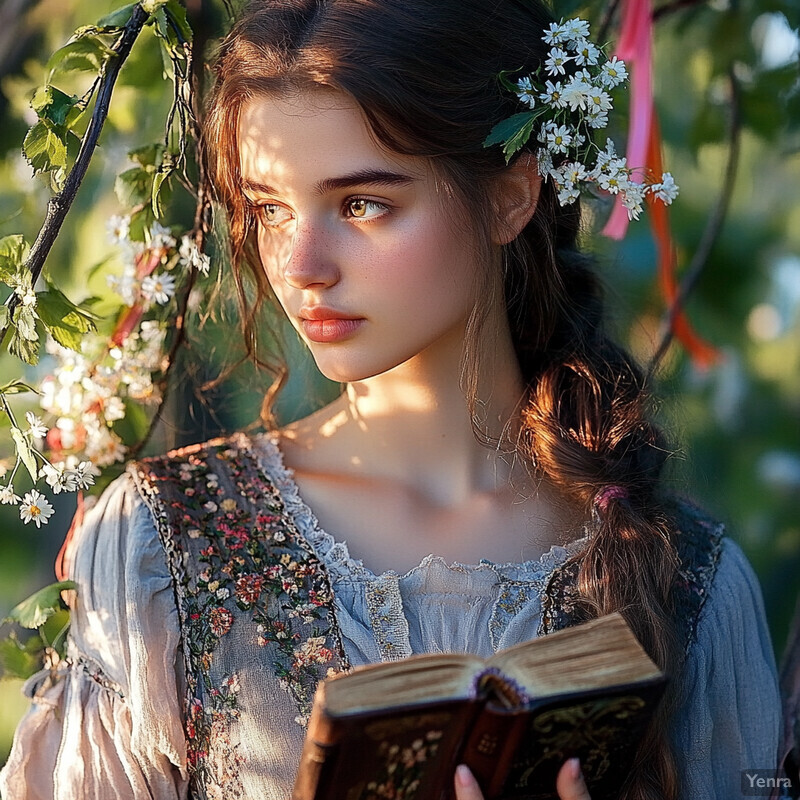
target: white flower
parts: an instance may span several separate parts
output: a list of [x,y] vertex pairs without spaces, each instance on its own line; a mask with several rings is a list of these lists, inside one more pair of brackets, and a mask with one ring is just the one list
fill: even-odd
[[206,254],[200,252],[194,240],[190,236],[186,235],[181,238],[181,244],[179,250],[179,255],[183,264],[190,268],[194,267],[204,275],[208,275],[210,268],[210,257]]
[[577,42],[573,45],[575,49],[575,54],[574,59],[576,64],[580,66],[587,65],[597,65],[600,53],[599,49],[592,43],[584,39]]
[[602,66],[599,78],[602,84],[609,88],[613,88],[627,79],[628,75],[624,61],[620,60],[615,56]]
[[551,50],[548,58],[545,62],[545,67],[548,74],[554,76],[558,74],[565,75],[565,66],[571,59],[565,51],[556,47]]
[[148,232],[149,244],[149,249],[167,249],[175,247],[176,241],[172,235],[170,229],[162,225],[158,222],[154,220]]
[[29,425],[29,431],[32,437],[37,439],[45,437],[49,429],[43,424],[41,419],[32,412],[28,411],[25,415],[27,421]]
[[562,206],[568,205],[576,201],[580,195],[580,190],[575,187],[566,187],[559,189],[558,196],[559,204]]
[[530,77],[526,77],[519,80],[516,84],[518,89],[517,93],[517,97],[523,102],[531,108],[534,108],[536,104],[536,97],[534,88]]
[[86,490],[95,483],[95,477],[100,474],[98,469],[89,461],[81,461],[74,469],[74,475],[79,489]]
[[46,524],[49,518],[55,511],[44,495],[34,489],[26,493],[19,508],[20,515],[20,519],[27,524],[32,521],[39,527],[44,523]]
[[606,127],[608,123],[608,112],[592,107],[590,107],[587,112],[586,118],[585,118],[590,127],[597,129]]
[[643,209],[642,205],[645,193],[645,187],[641,184],[629,182],[621,193],[622,203],[627,210],[629,219],[634,220],[638,219]]
[[0,504],[17,505],[21,499],[20,496],[16,495],[11,484],[4,486],[0,486]]
[[617,155],[615,145],[612,139],[607,138],[606,142],[605,149],[599,152],[596,161],[596,171],[600,171],[613,160],[617,159]]
[[103,406],[103,415],[108,423],[123,419],[126,414],[126,412],[123,400],[118,396],[114,395],[106,399]]
[[543,142],[551,153],[566,153],[568,148],[573,143],[573,132],[565,125],[560,126],[553,122],[548,122],[543,127],[538,140]]
[[63,491],[72,492],[78,488],[78,482],[77,477],[72,470],[65,470],[63,465],[44,464],[40,471],[40,476],[45,478],[46,482],[52,489],[55,495]]
[[86,458],[99,467],[107,466],[124,459],[126,451],[124,446],[118,436],[95,417],[84,421],[87,435],[85,449]]
[[554,108],[564,108],[566,104],[563,100],[562,96],[563,86],[561,82],[554,83],[548,79],[545,84],[545,91],[539,95],[539,99],[544,103]]
[[658,199],[668,205],[678,196],[679,188],[675,182],[673,176],[667,172],[662,175],[661,182],[652,184],[649,188],[650,192]]
[[37,301],[37,297],[35,292],[31,286],[17,286],[15,293],[20,297],[20,301],[23,306],[33,307],[35,308]]
[[134,268],[126,269],[121,276],[111,275],[107,275],[106,281],[110,289],[121,297],[123,301],[126,305],[131,306],[135,303],[139,288],[139,282],[136,277]]
[[572,40],[581,40],[589,37],[590,30],[589,23],[581,18],[573,18],[563,23],[563,29],[565,38]]
[[558,183],[569,187],[573,187],[581,181],[585,181],[590,178],[583,163],[573,161],[562,164],[555,172],[554,176]]
[[596,87],[587,92],[587,107],[589,111],[601,112],[606,112],[612,108],[612,104],[610,96],[604,91]]
[[106,229],[110,243],[116,245],[128,242],[130,231],[130,217],[126,216],[115,215],[110,217],[106,224]]
[[551,23],[548,28],[543,37],[544,42],[551,45],[557,45],[566,40],[566,34],[563,26],[556,23]]
[[174,277],[165,273],[161,273],[157,275],[150,275],[143,279],[141,286],[142,293],[148,301],[154,301],[160,304],[166,304],[175,293],[175,281]]
[[562,93],[562,100],[568,105],[573,112],[579,109],[585,110],[587,108],[589,93],[594,90],[593,85],[585,80],[582,74],[575,74],[566,85]]

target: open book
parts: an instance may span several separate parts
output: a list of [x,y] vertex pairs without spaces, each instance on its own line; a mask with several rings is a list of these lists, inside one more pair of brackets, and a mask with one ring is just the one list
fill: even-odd
[[464,762],[472,769],[487,798],[556,799],[555,778],[565,759],[578,755],[593,800],[615,799],[627,775],[637,745],[663,691],[666,678],[647,655],[620,614],[611,615],[506,649],[486,660],[466,654],[425,655],[360,668],[322,682],[317,690],[292,800],[414,800],[437,800],[452,797],[455,766]]

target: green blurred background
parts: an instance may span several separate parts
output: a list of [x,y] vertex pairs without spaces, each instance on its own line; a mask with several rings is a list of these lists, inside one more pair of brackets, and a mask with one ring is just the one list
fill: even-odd
[[[729,156],[730,74],[740,89],[741,153],[728,215],[687,309],[696,330],[722,352],[720,363],[703,373],[679,347],[671,347],[659,376],[660,418],[681,455],[672,462],[668,479],[727,523],[732,536],[741,544],[760,577],[776,654],[782,652],[800,588],[800,87],[797,32],[800,4],[786,0],[723,0],[656,3],[656,96],[668,166],[682,190],[670,213],[681,266],[688,264],[719,197]],[[123,70],[99,150],[47,265],[48,274],[73,300],[109,293],[102,274],[89,275],[92,267],[116,256],[104,235],[107,218],[121,210],[112,189],[116,173],[125,168],[127,150],[160,139],[170,96],[153,36],[142,36]],[[44,217],[49,191],[46,181],[34,179],[19,150],[26,131],[36,118],[29,105],[33,91],[44,81],[46,59],[81,25],[90,24],[122,4],[111,0],[1,0],[0,13],[0,234],[25,233],[32,241]],[[221,296],[217,311],[206,320],[201,309],[192,316],[194,327],[163,422],[149,448],[158,450],[248,424],[257,418],[265,379],[245,368],[200,402],[193,390],[233,357],[225,331],[233,322],[225,295],[230,283],[223,277],[216,282]],[[655,249],[646,223],[638,223],[622,243],[587,236],[586,246],[597,253],[606,282],[615,331],[646,363],[658,343],[664,303],[655,279]],[[38,529],[21,525],[16,509],[0,505],[0,619],[17,602],[53,579],[53,563],[71,515],[71,497],[61,494],[53,524]],[[300,416],[333,389],[320,383],[298,349],[300,364],[281,406],[285,417]],[[6,759],[15,724],[26,707],[17,679],[0,679],[0,764]],[[582,13],[597,28],[613,4],[564,1],[555,3],[557,17]],[[189,223],[192,211],[189,194],[177,192],[166,221]],[[203,23],[218,34],[223,25],[223,12],[209,4],[202,7]],[[0,353],[0,383],[21,374],[19,363]],[[46,359],[25,373],[32,382],[46,375],[53,365]],[[0,428],[0,449],[9,440]],[[617,31],[613,16],[609,36]]]

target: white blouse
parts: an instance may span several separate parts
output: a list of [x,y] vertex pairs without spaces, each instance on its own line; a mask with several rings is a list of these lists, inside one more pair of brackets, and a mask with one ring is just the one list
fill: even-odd
[[[148,798],[168,800],[187,797],[186,751],[181,713],[182,683],[179,623],[173,584],[153,519],[127,474],[110,486],[87,516],[68,553],[69,574],[79,585],[67,651],[74,665],[51,676],[43,671],[29,680],[24,689],[34,702],[18,728],[11,755],[0,775],[0,792],[6,800]],[[262,467],[280,488],[285,508],[328,569],[344,649],[352,666],[427,652],[475,652],[483,656],[537,635],[543,591],[550,573],[584,542],[554,547],[540,559],[517,564],[450,565],[433,554],[402,576],[390,571],[377,576],[349,555],[346,545],[323,531],[302,498],[271,437],[255,439]],[[741,770],[774,767],[780,726],[780,704],[775,664],[758,582],[739,546],[725,537],[717,570],[682,677],[678,709],[670,729],[680,770],[683,800],[730,800],[741,797]],[[302,743],[303,729],[278,715],[264,721],[260,746],[273,751],[274,774],[264,775],[253,800],[285,800],[290,793]]]

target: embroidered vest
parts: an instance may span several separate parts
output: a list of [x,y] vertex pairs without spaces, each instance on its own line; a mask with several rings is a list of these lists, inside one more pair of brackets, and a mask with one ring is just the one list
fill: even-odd
[[[336,622],[332,592],[326,571],[284,507],[280,490],[260,466],[252,444],[243,433],[133,463],[128,468],[157,525],[173,579],[181,627],[186,691],[184,711],[190,791],[193,798],[234,798],[246,796],[239,773],[244,760],[233,733],[243,713],[267,720],[275,711],[266,694],[248,690],[246,708],[240,702],[241,683],[274,677],[297,711],[296,724],[306,725],[316,684],[328,674],[349,669]],[[694,640],[698,617],[710,587],[721,549],[722,526],[710,522],[696,509],[683,503],[675,508],[679,526],[678,545],[681,565],[674,592],[686,653]],[[554,570],[545,587],[540,635],[583,621],[574,584],[581,561],[577,556]],[[258,676],[253,676],[252,663],[259,665]]]

